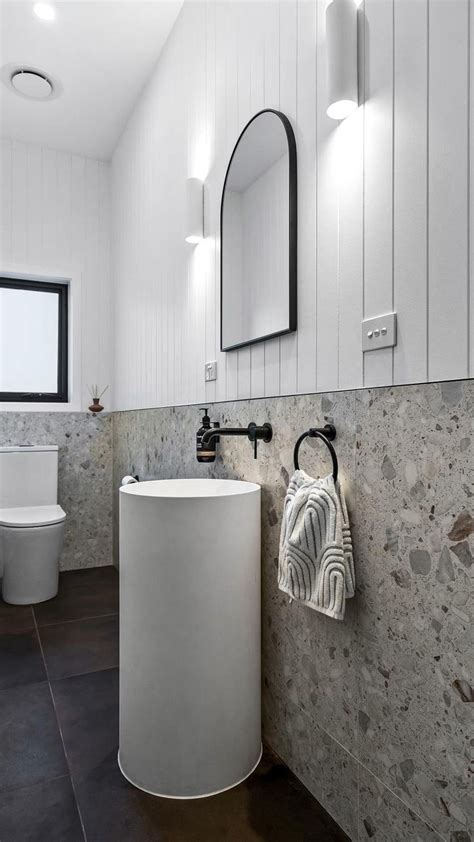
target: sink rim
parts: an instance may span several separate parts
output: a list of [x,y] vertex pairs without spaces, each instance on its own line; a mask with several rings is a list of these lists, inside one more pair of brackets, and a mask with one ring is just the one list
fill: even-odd
[[168,478],[132,483],[120,487],[120,492],[139,497],[180,500],[220,499],[248,494],[261,490],[261,486],[256,483],[244,480],[201,478]]

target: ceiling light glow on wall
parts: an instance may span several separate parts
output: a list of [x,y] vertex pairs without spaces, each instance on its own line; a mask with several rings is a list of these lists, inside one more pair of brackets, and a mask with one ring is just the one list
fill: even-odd
[[186,230],[185,238],[188,243],[196,244],[202,241],[204,237],[204,196],[203,183],[200,179],[194,178],[189,178],[186,182]]
[[55,19],[56,15],[54,6],[48,3],[38,2],[33,5],[33,10],[36,16],[42,20],[51,21]]
[[358,107],[358,67],[357,44],[357,7],[354,0],[332,0],[326,11],[327,76],[328,86],[328,104],[327,113],[330,118],[337,120],[343,120]]

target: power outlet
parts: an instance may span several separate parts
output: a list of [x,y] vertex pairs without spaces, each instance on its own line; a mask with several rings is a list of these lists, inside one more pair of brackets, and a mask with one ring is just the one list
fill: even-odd
[[367,352],[397,345],[397,317],[396,313],[390,313],[384,315],[364,320],[362,323],[362,348],[363,352]]
[[205,381],[208,382],[215,381],[217,378],[217,361],[213,361],[211,362],[205,363]]

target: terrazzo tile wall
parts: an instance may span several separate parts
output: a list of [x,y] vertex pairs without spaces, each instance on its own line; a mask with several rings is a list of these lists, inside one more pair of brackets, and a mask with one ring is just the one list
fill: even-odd
[[112,415],[94,416],[90,413],[52,412],[2,412],[0,416],[0,446],[30,443],[39,444],[55,444],[59,445],[58,490],[59,503],[67,514],[64,545],[59,567],[64,570],[112,564]]
[[[213,476],[248,479],[262,485],[263,716],[266,739],[354,840],[429,842],[474,842],[474,716],[473,643],[474,459],[473,454],[474,380],[447,383],[215,404],[209,414],[223,424],[242,425],[270,421],[275,429],[273,443],[260,445],[258,461],[254,461],[250,444],[244,439],[223,439],[218,460],[209,467],[195,461],[195,433],[202,413],[195,406],[124,412],[114,414],[114,488],[125,473],[138,473],[141,478]],[[338,432],[336,445],[352,522],[358,586],[356,599],[349,601],[344,622],[338,622],[289,601],[277,588],[277,562],[280,521],[294,443],[299,433],[326,420],[334,421]],[[306,442],[300,453],[301,466],[312,474],[327,472],[330,466],[321,443]]]

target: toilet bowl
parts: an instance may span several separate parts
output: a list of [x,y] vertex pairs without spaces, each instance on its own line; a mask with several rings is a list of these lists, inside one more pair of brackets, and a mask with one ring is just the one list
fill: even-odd
[[24,447],[0,447],[0,576],[3,569],[2,593],[4,601],[14,604],[28,604],[42,602],[55,596],[58,590],[59,562],[63,541],[66,514],[57,502],[58,446],[28,446]]

